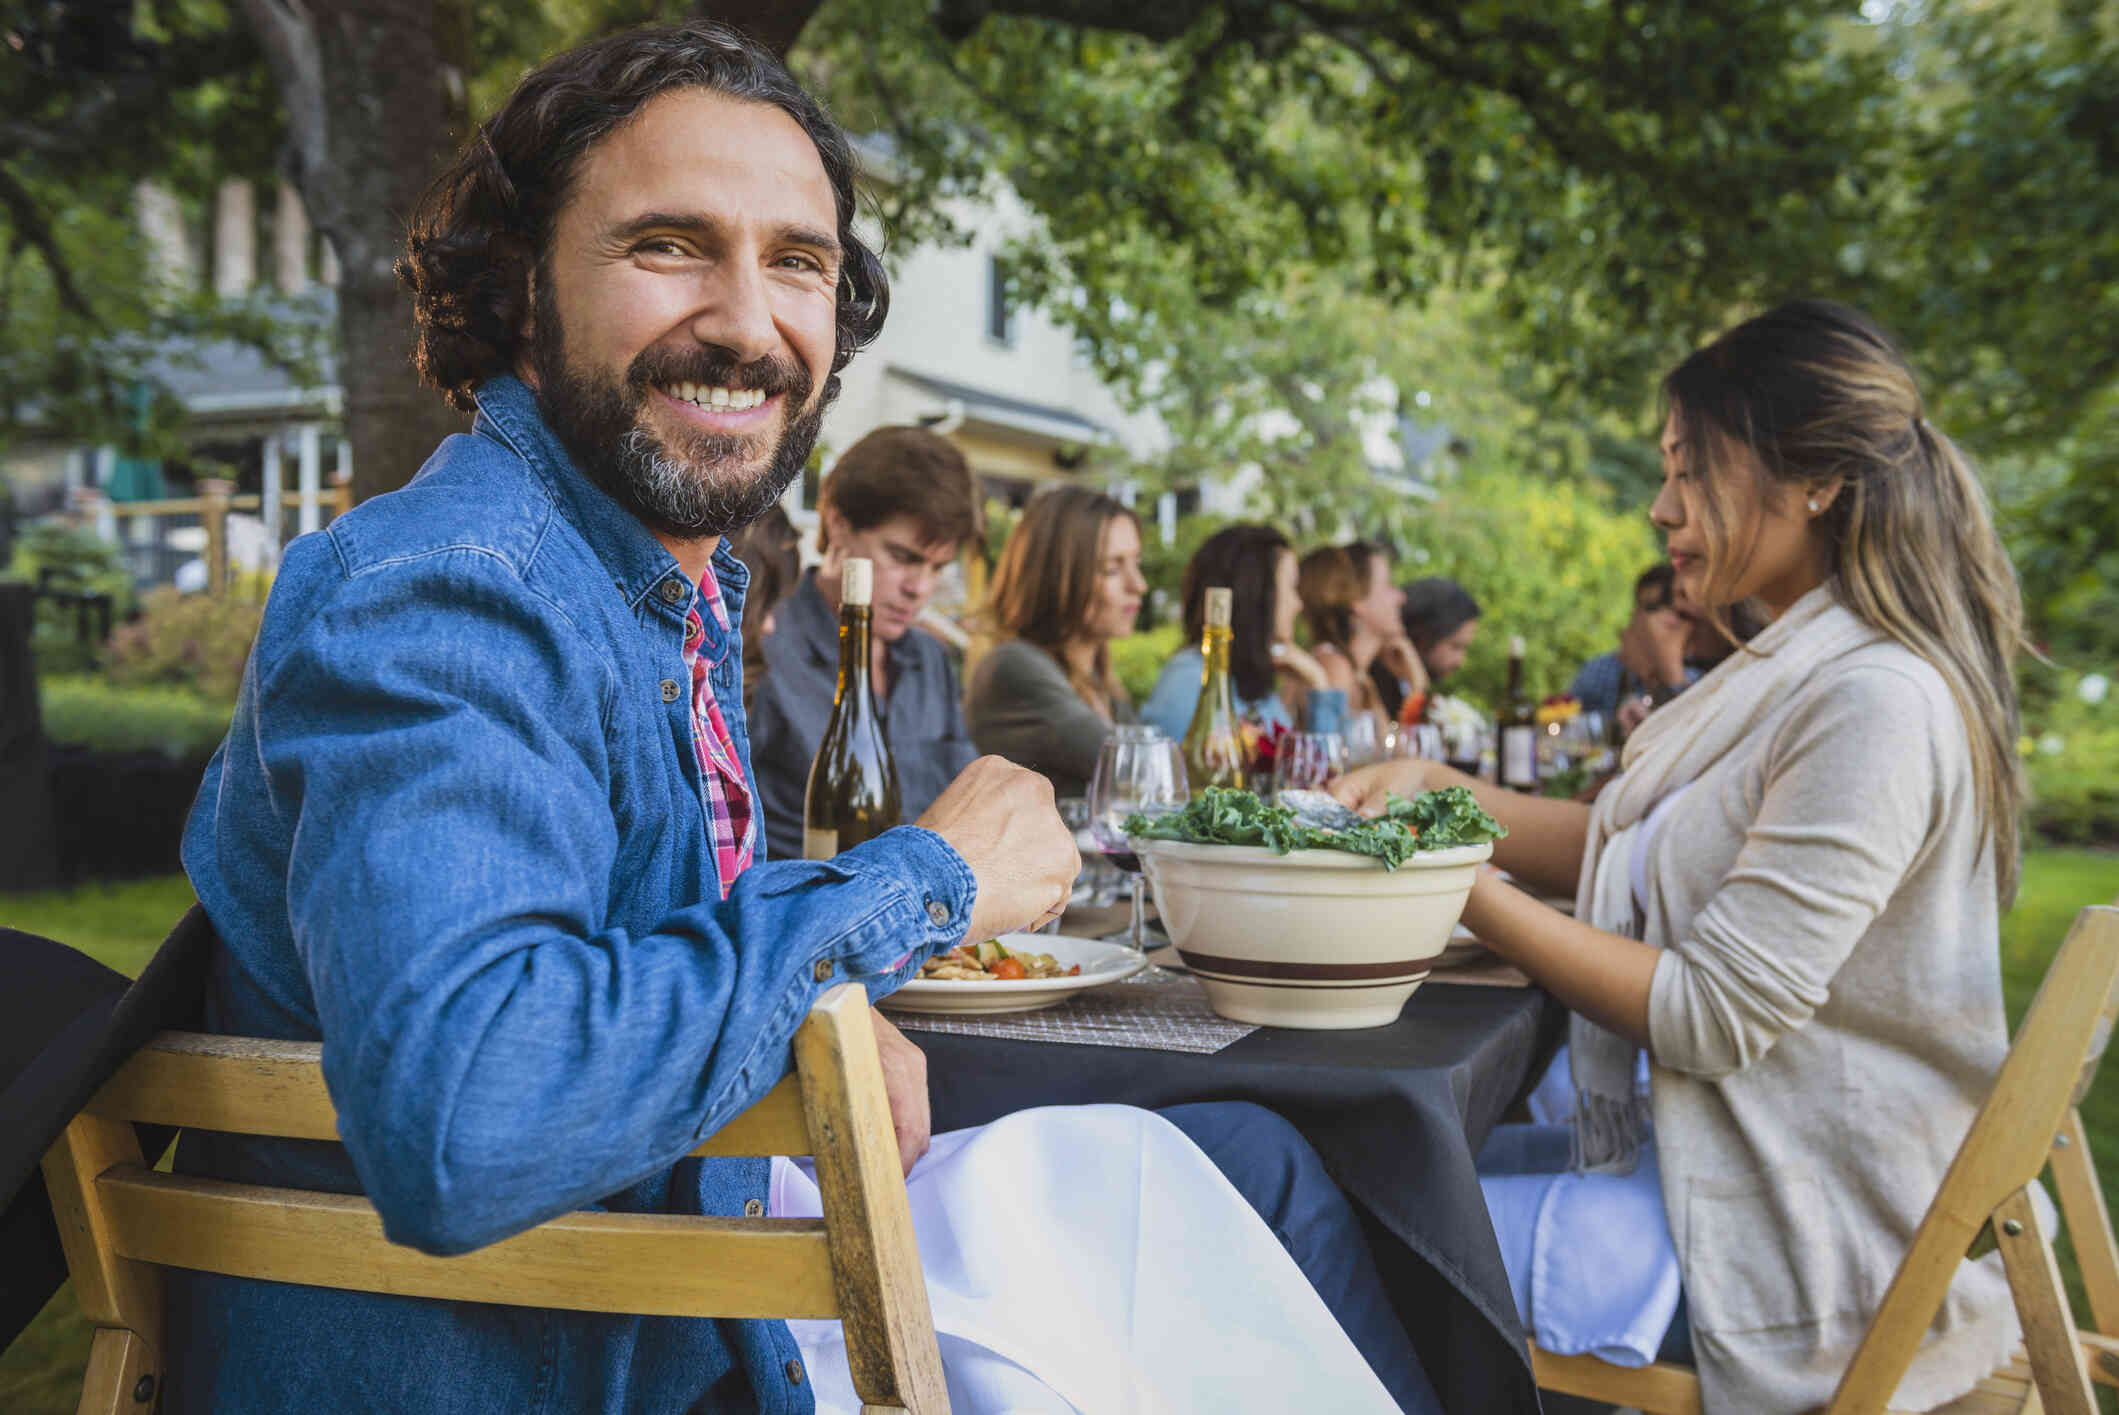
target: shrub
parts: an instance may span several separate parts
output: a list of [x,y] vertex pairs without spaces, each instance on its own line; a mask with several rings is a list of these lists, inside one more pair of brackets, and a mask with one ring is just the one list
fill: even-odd
[[2047,697],[2026,684],[2026,733],[2021,745],[2030,791],[2027,822],[2032,832],[2054,841],[2074,843],[2119,843],[2119,694],[2113,694],[2108,675],[2062,672],[2054,676],[2058,688]]
[[116,685],[183,687],[222,704],[232,703],[240,686],[243,669],[261,621],[262,603],[234,597],[187,596],[165,587],[148,593],[141,617],[114,632],[107,651],[107,671]]
[[[54,518],[36,522],[18,536],[7,569],[8,577],[36,585],[47,569],[56,587],[111,596],[113,624],[132,611],[135,589],[119,548],[87,530]],[[81,642],[74,608],[48,601],[38,601],[33,642],[39,668],[49,672],[83,672],[93,667],[101,645]]]
[[107,752],[157,752],[182,761],[208,757],[226,734],[232,709],[227,704],[208,701],[185,689],[166,687],[117,687],[99,676],[48,676],[40,682],[44,733],[54,746],[87,748]]
[[1594,484],[1550,480],[1514,470],[1474,467],[1448,486],[1443,496],[1415,518],[1397,574],[1401,583],[1432,575],[1450,576],[1466,586],[1482,606],[1481,629],[1464,667],[1448,681],[1446,691],[1494,706],[1505,692],[1508,637],[1518,633],[1526,639],[1526,687],[1534,698],[1565,691],[1583,661],[1612,650],[1631,611],[1633,578],[1664,554],[1644,514],[1618,512],[1608,491]]
[[1170,623],[1113,641],[1111,647],[1113,669],[1137,708],[1152,690],[1165,663],[1183,644],[1182,626]]

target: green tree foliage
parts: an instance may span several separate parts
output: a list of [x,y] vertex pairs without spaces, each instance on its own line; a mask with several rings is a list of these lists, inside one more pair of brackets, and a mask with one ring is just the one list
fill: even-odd
[[114,443],[130,455],[155,456],[173,450],[183,411],[153,380],[158,355],[204,339],[237,338],[294,367],[310,356],[297,330],[263,307],[160,285],[134,215],[134,183],[151,177],[173,191],[199,222],[212,185],[221,177],[269,175],[280,128],[277,106],[248,37],[214,0],[147,0],[131,5],[5,0],[0,10],[0,250],[0,446],[34,429],[48,437]]
[[1526,683],[1537,697],[1564,692],[1583,661],[1612,650],[1632,608],[1631,585],[1640,571],[1661,557],[1661,548],[1644,515],[1617,509],[1609,490],[1585,481],[1555,481],[1506,467],[1487,465],[1471,468],[1420,515],[1397,569],[1400,582],[1431,575],[1449,576],[1467,587],[1482,606],[1481,628],[1463,668],[1442,689],[1492,706],[1504,692],[1508,637],[1519,634],[1526,640]]

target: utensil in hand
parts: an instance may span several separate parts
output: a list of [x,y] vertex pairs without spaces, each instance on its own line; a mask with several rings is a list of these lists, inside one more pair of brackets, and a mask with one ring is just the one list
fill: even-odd
[[1182,808],[1190,797],[1181,747],[1148,725],[1121,724],[1102,745],[1088,795],[1091,828],[1104,857],[1131,877],[1131,919],[1129,935],[1131,947],[1145,954],[1144,900],[1140,861],[1125,831],[1125,821],[1133,814],[1159,815]]

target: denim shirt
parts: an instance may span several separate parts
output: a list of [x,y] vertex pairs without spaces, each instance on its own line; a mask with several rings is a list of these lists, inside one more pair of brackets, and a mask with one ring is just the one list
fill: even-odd
[[[814,571],[806,572],[774,613],[775,627],[765,644],[763,681],[753,684],[756,782],[767,839],[777,855],[801,854],[808,773],[829,722],[836,692],[839,651],[838,614],[817,585]],[[979,754],[965,729],[959,680],[941,641],[915,627],[887,647],[890,687],[882,703],[886,736],[898,774],[903,818],[916,820]]]
[[[344,1145],[187,1136],[178,1167],[253,1182],[367,1193],[392,1239],[439,1255],[470,1251],[574,1209],[737,1216],[767,1197],[767,1160],[687,1160],[685,1154],[789,1071],[791,1036],[818,995],[845,980],[886,995],[965,931],[976,888],[968,866],[938,835],[901,827],[827,862],[766,862],[746,871],[721,903],[691,731],[681,639],[696,589],[652,534],[575,469],[524,384],[504,376],[484,386],[473,432],[447,438],[412,483],[291,544],[269,600],[227,740],[211,762],[184,838],[185,867],[220,936],[208,1001],[209,1025],[230,1033],[319,1041]],[[169,1411],[808,1412],[811,1391],[784,1323],[567,1314],[171,1274]],[[707,622],[713,688],[748,771],[737,636]],[[712,563],[735,620],[745,573],[724,546]]]

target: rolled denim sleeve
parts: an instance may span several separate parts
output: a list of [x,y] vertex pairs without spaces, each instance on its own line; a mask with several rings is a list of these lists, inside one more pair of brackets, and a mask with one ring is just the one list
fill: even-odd
[[286,894],[295,946],[318,1008],[325,1073],[345,1144],[391,1238],[438,1254],[472,1250],[662,1172],[786,1073],[791,1036],[820,992],[847,980],[884,994],[965,930],[977,886],[967,866],[939,836],[897,829],[832,861],[768,863],[744,873],[727,899],[681,908],[644,933],[602,927],[618,845],[604,727],[619,687],[609,664],[554,604],[540,599],[497,558],[459,549],[350,577],[271,664],[258,664],[255,741],[274,810],[294,824]]

